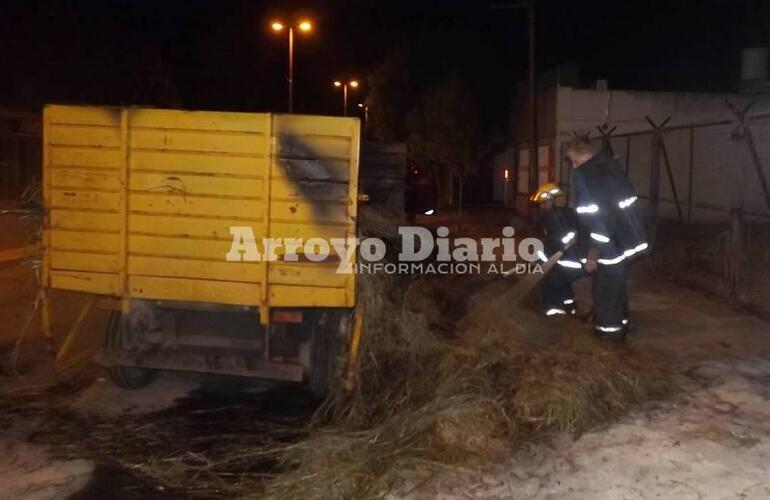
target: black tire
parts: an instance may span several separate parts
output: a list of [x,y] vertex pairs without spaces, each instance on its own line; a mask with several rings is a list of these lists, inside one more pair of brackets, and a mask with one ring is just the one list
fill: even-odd
[[[157,376],[157,370],[125,366],[109,366],[108,371],[111,379],[115,385],[123,389],[129,389],[131,390],[140,389],[150,384]],[[107,349],[119,349],[123,347],[123,331],[121,327],[122,317],[119,312],[112,312],[108,324],[106,338]]]
[[348,323],[347,316],[342,313],[329,313],[324,325],[314,324],[311,342],[311,358],[309,378],[309,387],[313,395],[320,399],[325,399],[335,390],[339,379],[339,354],[340,338],[344,338],[342,334]]

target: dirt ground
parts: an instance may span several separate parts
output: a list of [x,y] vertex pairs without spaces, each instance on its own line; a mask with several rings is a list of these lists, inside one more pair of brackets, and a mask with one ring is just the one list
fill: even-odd
[[[732,309],[714,297],[667,282],[639,264],[629,286],[636,330],[631,340],[633,348],[653,351],[679,374],[681,388],[671,399],[647,404],[605,428],[597,429],[577,437],[560,435],[522,449],[512,459],[485,471],[449,470],[411,493],[409,499],[641,499],[656,498],[749,499],[770,498],[770,324],[746,312]],[[0,407],[0,499],[180,498],[185,496],[133,481],[109,464],[54,458],[62,455],[33,440],[41,424],[35,420],[16,421],[5,418]],[[189,414],[210,411],[204,406],[190,410],[189,400],[212,381],[196,375],[166,374],[148,388],[139,392],[116,389],[96,367],[89,386],[68,396],[66,405],[82,415],[100,415],[109,419],[171,410],[179,412],[180,423]],[[35,293],[34,272],[16,263],[0,266],[0,346],[4,346],[4,358],[30,308]],[[62,294],[57,303],[54,328],[60,335],[72,322],[84,297]],[[51,382],[53,373],[44,371],[0,378],[3,390],[41,387]],[[39,322],[34,322],[23,345],[30,360],[45,359]],[[265,387],[257,384],[244,390],[262,406],[269,397]],[[589,298],[588,281],[579,284],[579,298]]]
[[632,307],[638,328],[632,343],[660,353],[681,374],[682,390],[670,400],[648,404],[606,428],[595,430],[574,439],[570,436],[555,436],[545,444],[525,448],[509,461],[484,474],[468,473],[439,478],[426,490],[413,494],[412,499],[586,499],[647,499],[658,498],[695,499],[770,499],[770,323],[731,309],[702,293],[655,281],[640,271],[632,283]]

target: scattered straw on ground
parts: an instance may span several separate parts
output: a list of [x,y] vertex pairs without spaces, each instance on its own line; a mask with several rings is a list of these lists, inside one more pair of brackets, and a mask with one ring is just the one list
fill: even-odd
[[[512,308],[493,325],[472,325],[462,321],[465,330],[449,330],[434,303],[421,304],[436,291],[459,286],[454,280],[397,285],[388,277],[369,277],[362,282],[367,316],[358,382],[354,394],[339,393],[318,413],[322,423],[306,440],[292,447],[283,458],[287,471],[269,484],[270,498],[377,498],[393,492],[404,493],[447,467],[473,467],[500,458],[521,442],[555,431],[579,434],[620,414],[638,402],[664,394],[669,384],[665,371],[658,365],[618,346],[601,343],[589,335],[587,327],[572,320],[545,322],[539,315],[525,308]],[[480,296],[501,294],[501,283],[494,282],[477,291]],[[454,310],[476,310],[477,304],[466,304],[460,289]]]
[[[589,335],[587,326],[569,318],[547,321],[526,304],[494,309],[494,320],[473,321],[480,308],[511,291],[512,282],[507,278],[485,281],[458,277],[423,279],[360,275],[359,307],[365,312],[363,341],[355,389],[351,394],[340,388],[320,407],[311,421],[294,423],[245,420],[241,429],[206,427],[207,433],[190,433],[187,426],[196,425],[196,415],[167,414],[115,419],[82,415],[55,405],[63,396],[6,397],[5,406],[41,422],[37,440],[55,445],[57,453],[117,464],[146,482],[200,496],[248,496],[281,499],[364,499],[409,492],[443,470],[473,468],[504,458],[520,443],[554,432],[580,433],[616,417],[642,401],[665,394],[671,383],[667,374],[658,364],[629,349],[601,343]],[[244,415],[240,410],[225,416]]]

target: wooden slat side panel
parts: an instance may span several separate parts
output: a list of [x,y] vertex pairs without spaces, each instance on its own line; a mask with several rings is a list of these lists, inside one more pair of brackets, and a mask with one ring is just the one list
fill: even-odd
[[346,203],[348,194],[348,183],[345,181],[341,182],[337,181],[291,181],[283,177],[272,177],[271,201],[304,201],[312,203],[334,201],[332,202]]
[[[262,232],[269,212],[270,236],[288,238],[342,238],[354,234],[355,210],[354,192],[358,157],[358,122],[352,119],[279,115],[271,121],[265,115],[138,109],[128,110],[128,142],[122,142],[120,108],[64,107],[48,110],[52,123],[48,128],[47,169],[51,184],[46,197],[50,205],[50,269],[52,286],[111,295],[122,294],[119,277],[121,248],[126,248],[128,267],[128,294],[140,298],[205,302],[259,306],[264,266],[257,262],[226,262],[226,256],[232,245],[231,226],[251,226],[262,252]],[[355,276],[336,273],[337,264],[272,262],[268,267],[268,287],[265,291],[268,307],[352,307]],[[123,226],[121,193],[128,193],[127,246],[119,244]],[[121,184],[120,169],[128,157],[128,187]],[[273,185],[267,186],[267,177],[273,177]]]
[[221,131],[255,133],[265,133],[263,121],[258,118],[265,115],[249,113],[198,111],[166,110],[143,108],[132,109],[132,127],[138,129],[144,128],[167,129],[178,130]]
[[59,166],[68,167],[75,166],[96,169],[119,169],[121,164],[122,159],[120,150],[116,148],[75,147],[69,147],[49,145],[50,162],[51,166],[55,167]]
[[169,173],[191,173],[206,174],[214,176],[231,176],[241,178],[260,178],[265,174],[264,158],[234,157],[214,154],[188,153],[176,151],[161,152],[139,151],[131,151],[131,165],[132,171],[145,170]]
[[[354,239],[357,235],[358,205],[360,163],[360,142],[361,138],[360,129],[361,123],[357,119],[353,124],[353,129],[351,134],[350,151],[350,168],[349,174],[350,178],[348,198],[348,239]],[[347,282],[345,298],[347,307],[351,307],[355,305],[357,290],[355,276],[351,276]],[[354,262],[358,260],[354,258]]]
[[120,268],[120,263],[117,255],[101,254],[96,254],[88,252],[80,252],[54,251],[51,256],[51,268],[55,270],[84,271],[103,273],[117,273]]
[[269,290],[270,295],[269,300],[271,307],[352,307],[354,304],[352,297],[349,296],[344,288],[323,288],[305,284],[296,286],[292,285],[275,284],[271,284]]
[[306,135],[293,135],[289,132],[282,135],[276,135],[276,156],[282,160],[291,159],[299,160],[304,159],[318,162],[328,161],[333,162],[341,160],[343,161],[349,158],[350,148],[350,137],[344,137],[314,136]]
[[129,223],[131,234],[144,235],[169,236],[188,239],[193,238],[216,239],[226,241],[232,241],[231,227],[238,226],[245,226],[252,227],[256,238],[262,239],[259,230],[261,226],[261,219],[245,220],[230,220],[226,219],[194,218],[182,216],[162,216],[131,214]]
[[51,179],[52,187],[59,189],[74,189],[118,191],[122,188],[119,176],[117,172],[78,169],[73,167],[59,167],[51,170]]
[[259,263],[245,262],[227,262],[223,257],[221,261],[207,261],[176,258],[171,259],[159,257],[129,256],[129,265],[132,275],[156,276],[165,277],[201,279],[232,282],[258,283],[259,279]]
[[[351,206],[351,178],[356,179],[358,154],[358,120],[341,118],[283,115],[274,119],[274,156],[271,169],[271,205],[270,210],[271,236],[287,238],[344,238],[355,234],[355,195]],[[355,279],[354,275],[336,274],[337,264],[289,263],[271,263],[269,278],[269,302],[272,307],[290,306],[303,307],[344,307],[352,303]]]
[[65,251],[70,250],[100,253],[119,254],[120,239],[119,234],[96,232],[61,230],[55,229],[51,231],[51,248],[54,253],[59,250]]
[[241,156],[264,157],[267,152],[263,147],[264,141],[262,133],[239,133],[195,131],[135,129],[131,133],[131,148],[135,150],[148,150],[211,153],[218,153],[229,156]]
[[44,108],[50,124],[54,126],[58,124],[101,126],[110,126],[119,127],[121,108],[117,107],[93,106],[48,105]]
[[272,262],[270,268],[269,280],[271,284],[301,285],[306,284],[312,284],[321,287],[336,287],[343,288],[347,285],[350,275],[336,273],[339,264],[335,263],[328,264],[322,263],[310,263]]
[[50,275],[52,288],[77,291],[98,294],[116,296],[120,293],[119,279],[117,274],[112,274],[88,272],[64,271],[51,270]]
[[285,182],[316,181],[346,183],[349,179],[349,158],[345,158],[332,160],[326,159],[322,160],[315,158],[307,159],[289,158],[281,156],[273,158],[271,170],[271,177],[285,179]]
[[[315,204],[305,201],[285,202],[287,201],[273,201],[271,205],[270,221],[278,221],[292,223],[300,223],[304,224],[321,223],[319,226],[323,227],[323,224],[336,224],[347,225],[348,219],[348,208],[346,204],[337,202],[320,202]],[[326,233],[324,232],[315,236],[319,237],[327,237]],[[276,236],[274,232],[272,234]]]
[[80,146],[85,147],[108,148],[112,149],[119,148],[121,143],[120,128],[116,126],[94,125],[80,125],[74,124],[60,123],[52,126],[50,132],[50,140],[52,145],[59,146]]
[[287,238],[291,238],[307,240],[322,235],[328,238],[346,238],[348,233],[348,226],[339,224],[333,225],[323,225],[316,223],[301,223],[281,222],[273,221],[271,224],[271,232],[274,237]]
[[169,174],[137,171],[132,173],[130,180],[130,189],[135,192],[180,194],[186,196],[204,196],[235,197],[257,199],[261,196],[263,185],[263,179],[251,178],[241,179],[237,178],[188,174]]
[[82,209],[106,211],[119,211],[121,207],[120,200],[120,192],[114,192],[87,191],[76,189],[63,189],[51,188],[50,197],[50,204],[53,209]]
[[279,136],[284,134],[295,135],[301,135],[350,138],[354,131],[358,120],[353,118],[329,117],[310,115],[288,115],[280,114],[274,116],[273,127],[273,134]]
[[84,230],[115,233],[119,233],[122,222],[119,213],[98,213],[86,211],[74,210],[55,209],[51,211],[50,224],[52,229],[73,230]]
[[137,193],[131,193],[129,202],[132,213],[205,217],[216,217],[252,219],[261,217],[262,203],[258,200],[204,198],[191,196]]
[[183,258],[196,259],[217,262],[226,262],[226,256],[232,246],[232,241],[223,240],[186,239],[182,238],[148,236],[129,234],[128,250],[130,255],[137,255],[165,257],[170,261],[174,258]]
[[253,283],[240,283],[219,281],[184,279],[176,278],[137,276],[129,276],[129,289],[132,297],[139,298],[162,300],[171,300],[216,303],[222,304],[256,306],[259,302],[259,284]]
[[51,286],[95,293],[115,294],[117,289],[116,262],[119,247],[118,235],[121,224],[117,217],[121,188],[117,169],[120,165],[120,110],[116,108],[76,106],[46,106],[44,114],[44,165],[46,220],[46,257],[44,261]]

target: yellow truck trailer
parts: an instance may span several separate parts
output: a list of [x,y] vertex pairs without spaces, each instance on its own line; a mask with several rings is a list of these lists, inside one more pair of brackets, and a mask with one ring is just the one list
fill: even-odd
[[186,370],[308,383],[319,395],[327,391],[333,375],[336,346],[350,326],[355,299],[355,274],[340,273],[338,257],[319,262],[307,258],[228,262],[226,257],[233,247],[233,227],[250,227],[261,253],[263,238],[355,238],[360,124],[352,118],[256,113],[210,112],[139,108],[49,105],[44,110],[43,185],[45,207],[43,281],[46,288],[80,291],[109,297],[114,309],[100,361],[109,368],[113,380],[122,387],[137,388],[148,384],[157,370]]

